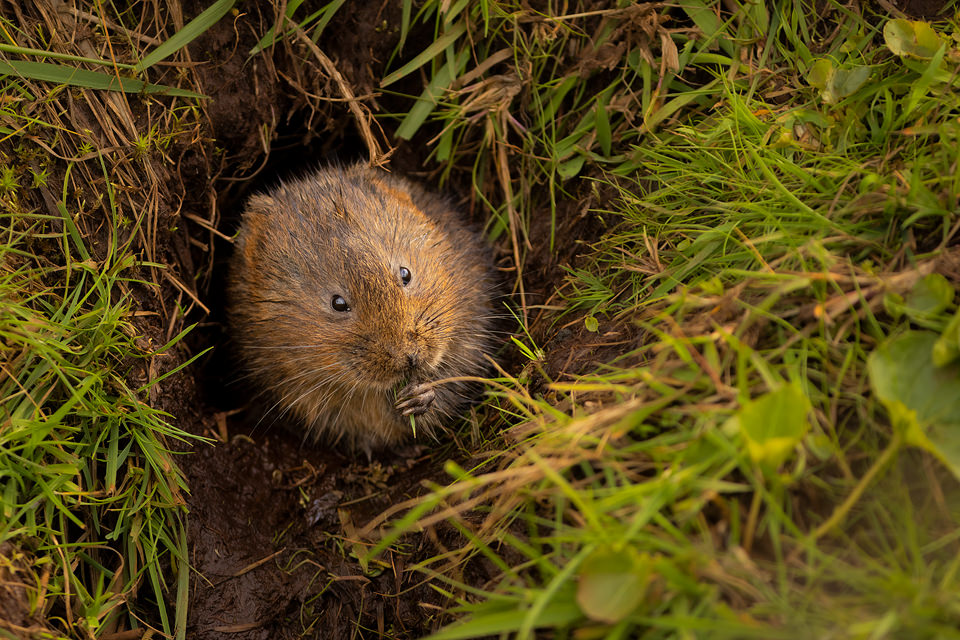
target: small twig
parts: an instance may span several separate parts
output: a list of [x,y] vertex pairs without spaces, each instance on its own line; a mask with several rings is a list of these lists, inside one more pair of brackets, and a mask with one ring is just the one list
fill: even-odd
[[267,556],[248,565],[231,575],[216,583],[215,586],[219,586],[230,580],[241,576],[259,567],[280,555],[287,549],[285,547]]
[[899,9],[886,0],[878,0],[878,4],[885,10],[890,13],[893,17],[900,18],[906,18],[907,16],[904,12]]
[[183,292],[195,303],[204,310],[205,314],[210,314],[210,310],[189,287],[167,270],[162,272],[164,277],[166,277],[172,284]]
[[187,212],[181,214],[188,219],[191,220],[220,238],[232,243],[234,241],[232,237],[225,234],[217,229],[208,221],[195,214]]

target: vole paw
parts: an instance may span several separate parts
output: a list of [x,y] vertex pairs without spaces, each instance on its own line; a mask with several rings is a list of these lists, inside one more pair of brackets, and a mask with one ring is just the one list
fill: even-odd
[[436,397],[436,391],[428,384],[410,384],[400,392],[398,401],[395,406],[404,416],[415,415],[421,415],[427,412],[433,403]]

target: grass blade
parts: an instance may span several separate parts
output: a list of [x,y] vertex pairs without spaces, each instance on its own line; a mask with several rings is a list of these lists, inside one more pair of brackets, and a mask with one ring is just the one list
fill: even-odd
[[214,24],[220,20],[234,5],[236,0],[218,0],[215,3],[202,12],[162,44],[153,50],[134,66],[137,71],[144,71],[188,44],[205,32]]
[[[386,87],[422,67],[437,56],[466,32],[466,24],[458,23],[442,36],[432,43],[422,52],[412,60],[381,80],[380,87]],[[462,63],[457,65],[462,68]]]
[[396,136],[403,139],[409,139],[414,135],[436,106],[437,102],[440,97],[462,70],[470,54],[466,51],[461,51],[454,60],[443,66],[420,96],[396,131]]
[[124,69],[133,70],[134,65],[100,59],[61,53],[39,49],[0,44],[0,52],[31,56],[41,57],[59,60],[80,62]]
[[135,78],[126,78],[79,68],[42,62],[26,61],[0,61],[0,76],[14,76],[39,81],[43,81],[86,88],[134,93],[161,94],[177,97],[204,98],[203,94],[168,86],[151,84]]

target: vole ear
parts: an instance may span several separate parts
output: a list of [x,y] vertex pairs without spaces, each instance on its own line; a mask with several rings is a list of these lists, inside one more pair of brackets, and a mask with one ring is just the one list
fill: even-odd
[[244,218],[245,222],[253,218],[265,216],[269,215],[271,211],[275,209],[277,205],[275,199],[270,196],[263,194],[256,194],[251,197],[244,212]]
[[255,262],[255,257],[265,240],[265,236],[268,229],[270,212],[278,205],[274,199],[266,195],[259,194],[251,197],[244,212],[240,233],[237,238],[237,248],[243,255],[247,263]]

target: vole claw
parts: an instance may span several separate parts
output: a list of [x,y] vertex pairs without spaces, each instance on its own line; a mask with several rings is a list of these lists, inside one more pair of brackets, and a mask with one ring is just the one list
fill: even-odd
[[415,415],[421,415],[426,413],[436,398],[436,391],[428,384],[409,384],[399,393],[399,399],[395,406],[404,416]]

